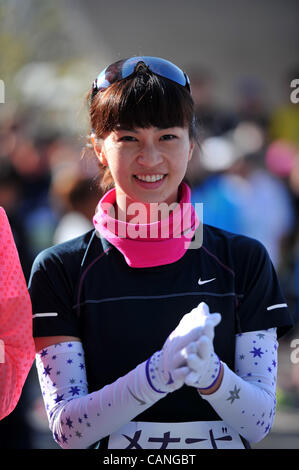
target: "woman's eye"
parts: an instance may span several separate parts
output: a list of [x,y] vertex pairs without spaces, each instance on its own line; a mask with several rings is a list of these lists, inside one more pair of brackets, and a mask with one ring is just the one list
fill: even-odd
[[119,138],[119,141],[126,141],[131,142],[129,141],[134,141],[137,139],[133,136],[125,135],[127,136],[123,136]]
[[164,135],[160,138],[163,140],[171,140],[176,139],[176,136],[172,134],[168,134]]

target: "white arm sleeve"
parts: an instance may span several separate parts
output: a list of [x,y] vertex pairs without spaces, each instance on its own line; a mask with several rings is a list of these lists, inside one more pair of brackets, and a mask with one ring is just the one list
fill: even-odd
[[250,442],[258,442],[264,438],[270,430],[274,420],[276,404],[277,351],[278,347],[276,328],[271,329],[244,333],[236,336],[235,364],[235,373],[223,362],[224,372],[223,379],[219,388],[215,393],[208,395],[201,395],[203,399],[207,400],[224,421]]
[[36,363],[40,384],[51,431],[55,440],[64,449],[79,449],[86,448],[116,430],[147,409],[167,394],[156,393],[150,386],[146,377],[146,362],[140,364],[133,370],[113,383],[104,387],[100,390],[89,394],[85,369],[84,350],[81,342],[66,342],[50,346],[39,352],[36,356]]

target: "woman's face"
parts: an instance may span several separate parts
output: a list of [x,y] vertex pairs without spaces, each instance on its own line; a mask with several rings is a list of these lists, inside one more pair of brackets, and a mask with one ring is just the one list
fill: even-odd
[[95,145],[95,149],[99,159],[104,165],[108,165],[116,187],[116,201],[120,207],[119,201],[126,195],[127,202],[158,203],[165,202],[169,204],[177,202],[178,188],[185,175],[188,162],[191,158],[194,144],[190,139],[188,128],[182,127],[175,127],[164,129],[150,127],[129,129],[117,128],[109,134],[102,140],[100,145]]

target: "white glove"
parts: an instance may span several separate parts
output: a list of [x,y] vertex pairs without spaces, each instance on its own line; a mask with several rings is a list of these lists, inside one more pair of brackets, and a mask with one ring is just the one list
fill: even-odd
[[220,360],[214,351],[213,340],[215,335],[214,330],[221,320],[221,315],[218,313],[209,314],[209,308],[205,303],[199,305],[202,306],[202,314],[203,322],[201,338],[196,342],[190,343],[182,352],[182,353],[186,360],[188,367],[192,370],[188,375],[185,380],[186,385],[194,386],[200,389],[210,388],[218,378],[221,368]]
[[203,332],[213,338],[214,336],[214,326],[219,323],[221,319],[221,315],[217,313],[210,315],[208,306],[202,302],[194,309],[183,317],[177,327],[170,335],[166,341],[161,351],[156,352],[146,363],[146,370],[148,382],[155,391],[162,393],[167,393],[179,389],[183,384],[190,371],[188,366],[185,352],[188,346],[198,341]]
[[207,389],[212,387],[218,378],[221,370],[221,362],[214,350],[213,342],[207,335],[203,335],[198,341],[188,345],[185,349],[183,353],[186,359],[187,364],[191,371],[187,376],[185,380],[186,385],[193,386],[199,389]]
[[196,326],[200,328],[200,334],[208,336],[213,342],[214,336],[214,328],[220,323],[221,319],[221,313],[210,313],[209,308],[207,304],[202,301],[197,307],[183,317],[180,322],[178,326],[173,333],[177,336],[181,336],[189,332]]

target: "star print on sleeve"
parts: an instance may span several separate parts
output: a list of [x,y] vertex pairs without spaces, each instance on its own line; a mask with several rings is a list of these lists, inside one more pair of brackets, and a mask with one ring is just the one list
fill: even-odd
[[44,372],[43,373],[45,376],[50,375],[50,371],[53,369],[48,365],[44,368]]
[[54,398],[55,403],[57,403],[61,401],[62,400],[63,400],[64,395],[62,394],[63,395],[58,395],[58,393],[55,399]]
[[244,333],[236,336],[235,363],[235,372],[231,371],[224,362],[224,376],[220,387],[215,393],[201,397],[210,403],[221,418],[247,439],[251,442],[258,442],[270,431],[275,417],[276,399],[277,349],[278,344],[275,327],[271,329]]
[[73,423],[71,419],[69,418],[71,417],[67,418],[66,423],[66,425],[70,428],[74,427],[73,426]]
[[[260,380],[259,376],[263,376],[263,389],[267,388],[269,393],[273,393],[273,384],[276,384],[277,347],[278,344],[274,327],[273,329],[265,330],[257,332],[244,333],[241,340],[239,339],[236,343],[237,348],[236,353],[236,370],[239,376],[245,379],[249,377],[251,382],[262,383],[257,381]],[[245,357],[246,361],[240,361],[241,357]]]
[[240,391],[240,387],[238,390],[237,385],[235,385],[234,390],[230,391],[230,395],[227,399],[227,401],[231,401],[231,404],[235,401],[233,400],[240,399],[239,393]]
[[257,348],[253,347],[253,348],[254,349],[249,352],[253,354],[253,357],[263,357],[261,356],[265,353],[261,351],[261,348]]
[[78,395],[79,397],[80,388],[76,386],[72,387],[71,387],[69,391],[69,393],[73,394],[71,395],[73,396]]
[[265,334],[260,333],[256,335],[259,339],[264,339],[265,335]]
[[47,348],[47,353],[36,354],[36,363],[41,389],[49,424],[56,442],[63,448],[86,448],[118,429],[124,424],[148,408],[160,398],[148,385],[145,369],[146,362],[140,364],[129,373],[112,383],[93,393],[89,393],[85,365],[83,345],[79,341],[70,343],[61,343],[59,349],[56,344]]

